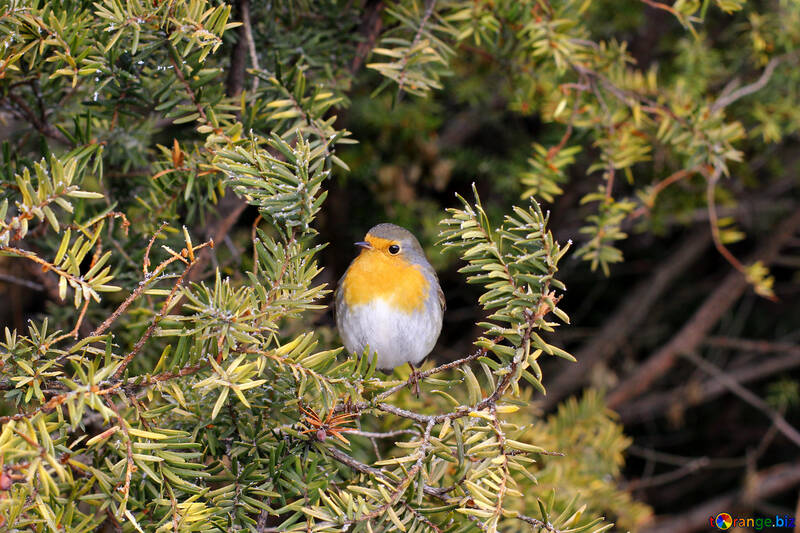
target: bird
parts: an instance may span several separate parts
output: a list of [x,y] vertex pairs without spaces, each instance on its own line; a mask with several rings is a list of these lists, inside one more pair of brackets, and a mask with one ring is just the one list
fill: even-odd
[[411,368],[409,383],[419,397],[418,373],[416,368],[432,351],[441,332],[444,312],[446,307],[444,294],[440,286],[435,270],[429,262],[417,238],[407,229],[391,223],[382,223],[370,228],[363,241],[353,243],[361,249],[339,281],[335,295],[335,320],[344,345],[349,353],[360,356],[369,348],[369,355],[377,354],[377,369],[389,374],[397,367],[407,363]]

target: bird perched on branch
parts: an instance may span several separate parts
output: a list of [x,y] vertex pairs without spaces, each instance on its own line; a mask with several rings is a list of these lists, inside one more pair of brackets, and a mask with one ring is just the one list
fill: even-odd
[[440,334],[445,306],[445,299],[434,269],[429,263],[419,242],[411,232],[395,224],[383,223],[372,227],[363,240],[354,244],[362,249],[340,280],[336,291],[335,312],[338,329],[347,351],[360,356],[368,346],[371,354],[377,354],[377,367],[389,374],[395,367],[408,363],[413,371],[409,381],[419,395],[415,365],[419,365],[432,350]]

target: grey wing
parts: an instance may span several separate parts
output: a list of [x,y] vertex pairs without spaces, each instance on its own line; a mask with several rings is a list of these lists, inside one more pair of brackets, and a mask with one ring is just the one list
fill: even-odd
[[438,277],[435,271],[432,267],[429,267],[434,279],[436,280],[438,297],[442,313],[446,310],[446,301],[445,296],[441,288]]
[[343,283],[347,273],[347,270],[340,278],[337,284],[334,301],[333,310],[334,320],[338,327],[338,320],[340,316],[342,311],[341,307],[343,304],[344,296]]

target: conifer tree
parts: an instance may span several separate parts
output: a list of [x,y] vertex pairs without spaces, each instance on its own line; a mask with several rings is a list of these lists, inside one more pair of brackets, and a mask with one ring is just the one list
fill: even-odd
[[[635,529],[648,520],[651,510],[616,485],[628,440],[596,390],[566,402],[545,418],[532,402],[546,393],[548,378],[540,363],[547,358],[575,359],[549,336],[570,321],[559,305],[566,291],[558,269],[571,244],[554,239],[543,203],[557,199],[581,151],[590,151],[601,180],[582,202],[597,206],[586,218],[576,255],[607,272],[622,256],[618,246],[630,213],[655,209],[662,191],[677,180],[702,179],[711,210],[733,163],[743,158],[737,144],[748,132],[727,110],[749,93],[745,86],[709,99],[709,88],[659,78],[657,70],[636,71],[623,41],[595,38],[588,23],[599,19],[608,2],[439,1],[229,3],[210,0],[6,0],[0,7],[0,117],[6,123],[0,167],[0,253],[4,262],[24,265],[49,302],[23,326],[7,325],[0,339],[2,407],[0,438],[0,525],[11,531],[500,531],[593,532]],[[339,118],[363,92],[395,111],[410,101],[423,106],[481,57],[505,71],[497,89],[520,117],[534,112],[560,132],[556,142],[532,146],[527,167],[512,175],[521,197],[513,207],[486,201],[479,174],[470,191],[451,199],[426,245],[457,257],[463,282],[478,286],[483,317],[472,349],[450,361],[435,358],[422,369],[422,397],[411,395],[403,371],[382,375],[369,358],[345,354],[331,327],[315,321],[333,287],[320,279],[325,243],[320,222],[333,181],[362,178],[345,154],[358,142]],[[685,59],[702,45],[701,20],[743,8],[739,0],[716,0],[660,5],[687,31]],[[719,250],[761,295],[771,296],[771,278],[763,264],[740,261],[724,246],[742,234],[716,215],[711,221]],[[750,110],[765,141],[795,129],[799,119],[789,97],[776,87],[769,103],[785,113]],[[662,150],[672,172],[654,172],[630,194],[618,197],[613,185],[650,160]],[[789,38],[763,47],[757,61],[767,76],[795,58]],[[244,212],[253,212],[251,228],[235,226]],[[797,7],[782,4],[784,12],[798,18]],[[713,70],[702,62],[685,68]]]

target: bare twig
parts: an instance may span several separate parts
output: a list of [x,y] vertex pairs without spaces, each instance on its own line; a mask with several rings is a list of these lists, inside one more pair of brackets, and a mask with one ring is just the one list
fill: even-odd
[[682,169],[675,172],[666,178],[656,183],[650,192],[647,205],[643,205],[632,212],[629,216],[629,218],[634,219],[639,217],[648,212],[652,207],[658,194],[672,184],[682,180],[700,171],[699,167],[696,166],[688,169]]
[[547,396],[542,400],[545,409],[549,410],[555,407],[560,399],[573,390],[587,382],[592,367],[614,356],[647,317],[652,306],[658,302],[661,296],[682,273],[699,258],[710,242],[708,234],[704,232],[694,232],[691,236],[681,243],[676,251],[658,266],[650,275],[631,290],[623,302],[609,319],[605,321],[599,332],[590,339],[574,354],[578,363],[563,367],[549,382]]
[[[708,381],[698,385],[682,386],[671,391],[653,393],[639,399],[635,402],[620,406],[618,412],[622,421],[626,424],[630,424],[656,418],[662,416],[665,411],[692,405],[696,405],[713,400],[726,392],[727,388],[720,382],[710,378]],[[787,349],[788,355],[763,359],[759,358],[757,362],[750,365],[735,368],[728,371],[729,377],[740,384],[756,381],[780,372],[785,372],[800,367],[800,347],[794,347],[794,351]],[[687,393],[687,387],[691,387],[692,393]]]
[[790,54],[786,54],[772,58],[768,63],[758,80],[750,84],[744,86],[726,95],[721,95],[712,105],[710,109],[712,113],[718,110],[725,108],[741,98],[754,93],[762,89],[770,80],[777,66],[788,58]]
[[120,379],[126,368],[151,336],[158,324],[163,318],[169,310],[175,294],[182,284],[184,279],[194,265],[196,261],[192,261],[186,267],[173,286],[169,294],[165,300],[159,313],[153,319],[144,334],[137,342],[132,349],[123,359],[120,365],[114,373],[114,379]]
[[[654,381],[665,374],[674,364],[679,354],[694,351],[715,324],[744,291],[748,285],[747,280],[738,272],[731,272],[720,284],[668,343],[651,356],[631,375],[626,378],[617,389],[610,394],[607,404],[612,408],[617,408],[637,396],[650,387]],[[774,260],[783,246],[800,227],[800,209],[787,218],[775,229],[767,240],[755,253],[755,258],[767,264]]]
[[708,518],[722,511],[730,511],[737,505],[750,503],[758,499],[765,499],[797,486],[800,482],[800,462],[780,464],[758,472],[748,477],[748,481],[742,489],[732,491],[708,500],[702,504],[687,510],[683,510],[676,516],[657,517],[656,522],[651,526],[643,529],[641,533],[673,533],[677,532],[688,533],[695,531],[709,531]]
[[355,430],[349,431],[349,435],[353,435],[372,439],[389,438],[393,438],[404,434],[417,435],[420,433],[414,430],[408,429],[402,429],[386,432],[371,432],[367,431]]
[[743,387],[735,380],[729,376],[726,372],[692,352],[688,352],[681,354],[706,372],[712,375],[728,389],[748,404],[766,414],[773,422],[776,428],[785,436],[800,447],[800,433],[779,413],[773,409],[763,400],[753,393]]
[[37,291],[45,291],[45,287],[41,284],[4,273],[0,273],[0,281],[6,282],[25,287],[32,290]]

